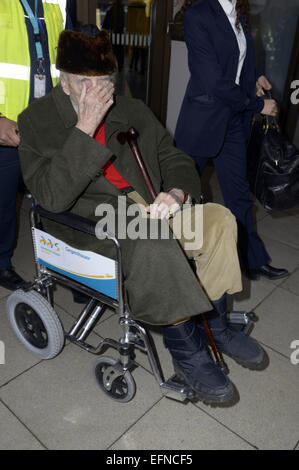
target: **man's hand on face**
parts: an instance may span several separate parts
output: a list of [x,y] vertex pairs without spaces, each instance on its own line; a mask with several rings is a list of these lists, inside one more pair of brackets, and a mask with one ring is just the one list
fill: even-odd
[[163,192],[159,193],[154,202],[150,206],[146,207],[146,211],[150,214],[150,218],[161,219],[165,219],[167,220],[178,211],[182,207],[184,200],[184,196],[185,196],[183,191],[179,189],[173,189],[167,193]]
[[92,86],[88,87],[84,81],[82,85],[82,89],[78,105],[78,121],[76,127],[83,131],[91,137],[93,136],[100,123],[101,123],[109,109],[112,105],[114,101],[113,97],[114,89],[113,83],[107,80],[103,80],[100,84],[96,84]]
[[4,117],[5,118],[0,118],[0,145],[3,146],[11,146],[16,147],[18,146],[20,142],[20,138],[18,134],[18,127],[16,122],[11,120]]

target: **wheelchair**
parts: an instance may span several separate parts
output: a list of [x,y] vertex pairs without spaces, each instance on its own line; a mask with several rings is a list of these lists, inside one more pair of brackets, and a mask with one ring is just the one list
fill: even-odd
[[[33,203],[30,212],[30,220],[36,267],[36,276],[33,282],[11,294],[7,301],[7,313],[12,328],[17,337],[27,350],[40,359],[51,359],[58,355],[63,348],[66,339],[96,356],[100,356],[96,361],[94,371],[100,389],[113,400],[124,403],[133,399],[136,391],[136,384],[131,372],[136,365],[133,359],[135,348],[147,354],[153,375],[159,385],[163,395],[182,402],[197,399],[191,388],[174,375],[165,381],[154,343],[148,330],[140,323],[132,319],[126,305],[122,269],[121,247],[117,238],[102,228],[104,234],[114,245],[116,255],[115,260],[110,259],[94,253],[78,250],[69,246],[42,230],[41,217],[45,218],[91,235],[95,236],[96,223],[80,216],[67,212],[58,214],[49,212]],[[69,332],[64,331],[62,324],[53,306],[52,297],[52,289],[55,283],[59,283],[69,288],[85,294],[89,299]],[[93,346],[86,341],[103,312],[106,306],[114,310],[119,316],[119,323],[122,330],[122,335],[119,340],[108,338],[101,340],[97,346]],[[86,275],[79,277],[77,270],[71,269],[62,255],[62,251],[77,257],[84,261],[88,258],[98,267],[104,265],[100,275]],[[253,312],[231,312],[229,321],[249,333],[256,318]],[[215,348],[212,337],[210,343],[211,350],[219,367],[228,372],[225,363]],[[119,360],[101,354],[108,346],[118,350]]]

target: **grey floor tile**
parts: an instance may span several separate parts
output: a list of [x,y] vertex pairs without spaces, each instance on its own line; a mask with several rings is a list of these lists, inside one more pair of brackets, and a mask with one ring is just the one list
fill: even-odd
[[0,402],[0,450],[43,450],[44,448],[41,444],[19,420],[9,411],[7,407]]
[[158,403],[113,445],[111,449],[116,450],[129,450],[134,449],[141,450],[145,449],[158,450],[248,450],[253,448],[238,436],[227,429],[190,403],[186,405],[166,398],[164,398]]
[[95,357],[73,345],[68,345],[58,357],[50,361],[45,361],[0,389],[0,396],[3,401],[44,444],[48,449],[105,449],[114,442],[148,410],[160,399],[160,391],[150,374],[139,367],[133,373],[137,386],[137,393],[133,400],[126,404],[116,402],[102,392],[97,385],[93,372]]
[[299,249],[299,221],[298,217],[291,216],[287,216],[279,218],[276,218],[270,215],[261,220],[258,225],[258,231],[262,239],[264,235],[272,239],[294,247]]
[[299,339],[299,307],[298,296],[278,287],[255,311],[259,318],[254,330],[254,334],[257,339],[272,348],[288,357],[289,357],[291,352],[290,345],[293,340]]
[[11,292],[11,291],[5,288],[0,286],[0,298],[7,297]]
[[262,278],[257,281],[251,281],[244,276],[242,277],[243,284],[243,288],[242,292],[233,295],[228,297],[228,310],[243,310],[248,312],[255,309],[256,306],[268,295],[275,289],[275,285],[267,280]]
[[294,449],[298,439],[299,432],[298,425],[299,417],[298,398],[299,380],[298,367],[291,364],[289,360],[272,351],[267,349],[270,360],[268,368],[263,371],[249,371],[228,360],[230,371],[229,376],[238,389],[240,397],[238,403],[231,407],[204,407],[199,401],[196,406],[204,410],[223,424],[259,449],[266,450],[277,449],[275,450]]
[[282,289],[286,289],[293,293],[297,295],[299,295],[299,269],[297,269],[292,275],[281,284]]

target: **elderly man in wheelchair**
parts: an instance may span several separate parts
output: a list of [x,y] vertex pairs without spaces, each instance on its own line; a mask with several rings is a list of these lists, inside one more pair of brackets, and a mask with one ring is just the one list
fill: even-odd
[[[200,204],[200,182],[192,159],[174,147],[170,136],[142,102],[114,94],[113,76],[116,66],[108,34],[89,24],[77,32],[62,31],[59,41],[56,67],[61,71],[61,82],[51,93],[32,104],[18,117],[21,137],[20,156],[24,179],[36,203],[30,212],[37,267],[37,276],[28,291],[17,290],[8,300],[8,315],[18,337],[28,349],[39,357],[49,359],[61,351],[65,337],[92,353],[99,355],[106,344],[119,349],[120,361],[101,356],[95,370],[101,388],[113,398],[120,401],[128,401],[134,396],[135,386],[130,370],[132,350],[138,348],[147,352],[154,375],[165,395],[182,400],[196,398],[208,403],[231,402],[236,391],[226,372],[222,354],[228,355],[243,366],[252,369],[262,369],[266,362],[266,354],[257,342],[239,329],[230,325],[229,318],[239,323],[250,323],[250,314],[242,312],[227,313],[226,296],[242,290],[241,276],[236,245],[237,235],[236,222],[229,210],[217,204]],[[86,295],[86,306],[69,333],[65,334],[50,301],[50,288],[54,280],[58,281]],[[85,341],[106,304],[118,312],[124,333],[120,340],[106,339],[94,348]],[[172,356],[175,374],[170,380],[164,380],[156,353],[146,329],[146,324],[162,326],[164,344]],[[188,220],[193,228],[193,244],[185,229]],[[132,216],[140,211],[137,219]],[[144,228],[138,232],[137,225]]]

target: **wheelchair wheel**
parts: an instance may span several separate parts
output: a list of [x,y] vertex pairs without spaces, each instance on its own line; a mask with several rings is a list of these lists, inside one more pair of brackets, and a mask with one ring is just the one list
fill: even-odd
[[117,401],[125,403],[130,401],[134,397],[136,390],[136,385],[134,379],[129,371],[123,371],[119,362],[111,357],[103,356],[96,362],[95,369],[95,375],[101,390],[111,398]]
[[64,332],[60,321],[55,311],[45,298],[35,291],[24,292],[23,290],[17,290],[8,297],[7,304],[7,314],[12,328],[17,337],[27,350],[40,359],[50,359],[56,356],[62,350],[64,343]]

